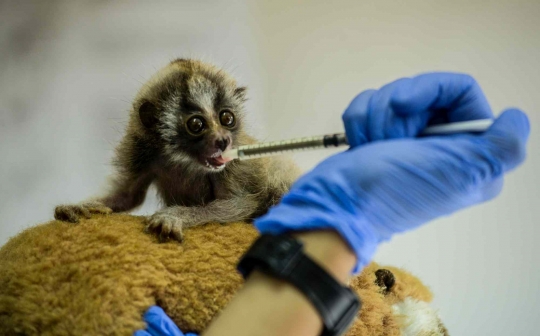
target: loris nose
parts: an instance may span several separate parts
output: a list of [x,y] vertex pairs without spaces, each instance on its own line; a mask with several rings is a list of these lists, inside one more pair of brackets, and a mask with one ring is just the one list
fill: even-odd
[[215,142],[215,147],[223,151],[225,151],[228,146],[230,142],[230,138],[226,137],[224,138],[218,138]]

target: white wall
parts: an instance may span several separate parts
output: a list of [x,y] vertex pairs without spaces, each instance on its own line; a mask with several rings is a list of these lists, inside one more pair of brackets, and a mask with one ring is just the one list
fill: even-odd
[[[111,171],[110,160],[114,146],[121,137],[133,97],[144,81],[160,68],[175,58],[182,56],[201,58],[219,64],[232,71],[241,82],[255,86],[250,93],[253,99],[248,103],[255,123],[263,124],[260,105],[259,72],[255,48],[245,23],[248,14],[245,6],[239,1],[218,1],[192,2],[162,1],[158,2],[140,1],[134,6],[131,2],[33,1],[14,1],[0,5],[0,139],[0,245],[23,228],[52,218],[54,206],[60,203],[80,201],[104,188],[105,176]],[[140,212],[150,212],[156,205],[155,193],[151,192],[148,204]]]
[[[255,130],[268,140],[341,131],[340,113],[360,90],[379,86],[396,78],[427,71],[442,70],[468,72],[477,78],[496,111],[515,104],[527,111],[533,124],[527,164],[508,176],[503,193],[496,200],[437,221],[418,230],[398,237],[380,248],[376,261],[405,267],[421,277],[435,291],[435,302],[452,335],[532,335],[537,333],[540,269],[537,224],[540,218],[538,168],[540,105],[537,91],[540,86],[540,30],[538,1],[331,1],[238,1],[83,2],[61,1],[6,1],[0,4],[0,176],[0,245],[23,228],[52,218],[52,209],[57,203],[79,201],[97,192],[110,169],[109,162],[114,144],[120,139],[130,102],[141,82],[170,59],[179,56],[202,57],[231,69],[250,89],[252,117]],[[308,170],[332,151],[295,155],[301,166]],[[157,202],[152,196],[140,213],[152,212]]]

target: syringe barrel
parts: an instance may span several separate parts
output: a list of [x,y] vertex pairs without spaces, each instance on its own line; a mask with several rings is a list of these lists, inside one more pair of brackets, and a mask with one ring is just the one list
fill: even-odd
[[325,147],[325,136],[315,136],[311,137],[307,137],[296,139],[281,141],[267,142],[269,143],[242,146],[238,148],[238,155],[239,159],[255,158],[269,156],[288,152],[299,151],[308,149],[323,148]]
[[238,148],[238,158],[240,159],[257,158],[290,152],[335,146],[336,147],[348,144],[344,133],[337,134],[307,137],[296,139],[281,141],[242,146]]

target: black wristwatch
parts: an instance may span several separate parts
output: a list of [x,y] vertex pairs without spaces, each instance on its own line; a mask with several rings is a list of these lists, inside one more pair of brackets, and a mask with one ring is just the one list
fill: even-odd
[[355,318],[361,306],[361,302],[356,294],[348,288],[343,286],[334,278],[316,263],[303,253],[303,244],[289,235],[274,235],[264,234],[254,243],[241,259],[237,267],[245,279],[254,269],[288,282],[295,286],[310,300],[321,316],[324,324],[322,336],[335,336],[340,335],[346,331]]

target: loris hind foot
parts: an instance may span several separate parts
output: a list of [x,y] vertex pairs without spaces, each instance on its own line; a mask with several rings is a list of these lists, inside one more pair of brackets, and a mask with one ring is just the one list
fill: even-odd
[[81,218],[90,218],[94,214],[109,214],[113,212],[113,210],[102,203],[98,201],[91,201],[78,204],[70,205],[61,205],[56,207],[55,210],[54,216],[56,220],[67,221],[67,222],[78,223]]

